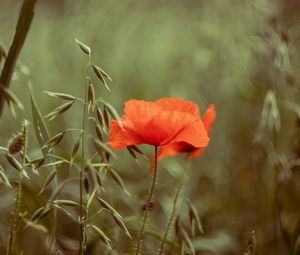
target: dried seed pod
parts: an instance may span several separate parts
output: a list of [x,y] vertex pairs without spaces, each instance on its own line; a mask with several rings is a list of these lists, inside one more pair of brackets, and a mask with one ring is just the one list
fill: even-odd
[[97,233],[100,239],[109,247],[111,247],[111,240],[105,235],[103,231],[96,226],[94,225],[88,225],[85,227],[93,229],[95,232],[96,233]]
[[64,130],[63,132],[61,132],[56,135],[49,140],[44,144],[43,148],[50,148],[50,150],[54,147],[60,143],[64,136],[65,132]]
[[108,76],[107,78],[109,77],[110,81],[111,79],[100,67],[99,67],[95,65],[92,65],[94,72],[96,75],[101,81],[109,92],[110,90],[110,89],[106,82],[105,77]]
[[94,189],[91,195],[88,195],[87,206],[87,208],[89,208],[95,196],[97,190],[95,189]]
[[127,149],[131,156],[136,160],[137,160],[137,158],[135,154],[135,151],[129,146],[127,146]]
[[77,153],[80,146],[82,134],[82,132],[77,139],[74,145],[73,145],[71,157],[71,160],[72,162],[76,154]]
[[113,214],[114,214],[120,218],[121,220],[122,218],[122,216],[118,213],[116,209],[112,207],[109,203],[102,199],[98,196],[96,194],[96,197],[99,202],[104,208],[108,210]]
[[51,182],[55,177],[57,172],[55,171],[57,170],[53,170],[47,177],[43,185],[41,190],[40,191],[38,195],[40,195],[46,188]]
[[84,188],[87,194],[89,194],[89,182],[87,176],[84,177],[84,183],[83,181],[84,185]]
[[95,128],[97,136],[101,142],[104,142],[103,132],[101,128],[98,124],[95,124]]
[[175,232],[176,238],[180,241],[182,239],[181,232],[182,225],[181,223],[180,216],[178,215],[175,220]]
[[40,167],[44,162],[45,161],[45,157],[44,156],[34,159],[32,159],[29,163],[35,166],[36,169]]
[[73,101],[68,102],[57,107],[55,109],[45,116],[45,118],[49,118],[49,120],[53,120],[58,115],[63,113],[70,109],[72,105],[73,105],[76,100],[71,100]]
[[195,255],[195,251],[193,245],[193,244],[190,238],[186,232],[184,228],[181,228],[181,232],[183,237],[183,239],[189,248],[192,254]]
[[17,170],[20,171],[22,170],[22,166],[21,165],[15,157],[14,158],[11,154],[7,154],[5,155],[7,160],[10,164],[12,166]]
[[103,114],[100,108],[98,106],[96,111],[97,115],[97,118],[102,128],[104,127],[104,119]]
[[31,221],[35,221],[39,219],[40,215],[44,212],[45,208],[46,207],[39,207],[41,208],[37,209],[31,217]]
[[188,200],[189,208],[189,216],[191,227],[193,224],[193,222],[195,222],[198,229],[201,234],[203,234],[204,233],[202,225],[197,211],[194,205],[189,201]]
[[113,218],[114,220],[117,224],[125,233],[131,240],[132,238],[132,237],[129,232],[126,226],[121,218],[120,218],[116,215],[112,213]]
[[110,123],[110,115],[107,107],[105,106],[107,105],[104,105],[103,110],[104,117],[104,121],[106,126],[109,127]]
[[96,104],[95,103],[95,94],[94,85],[93,87],[92,83],[89,83],[88,90],[88,102],[92,105]]
[[93,143],[96,149],[100,155],[104,152],[106,152],[110,154],[112,156],[116,158],[117,157],[115,153],[104,143],[95,139],[93,139]]
[[76,202],[71,200],[55,200],[51,202],[54,204],[69,206],[78,206],[80,205]]
[[77,98],[71,95],[63,93],[52,92],[48,91],[44,91],[47,95],[57,98],[63,99],[65,100],[69,100],[73,101],[73,100],[77,99]]
[[110,174],[115,181],[124,191],[127,195],[131,196],[124,183],[122,179],[119,175],[114,169],[110,168],[108,168]]
[[91,51],[90,47],[83,43],[77,39],[75,39],[75,41],[79,46],[81,50],[85,53],[90,56],[91,55]]
[[13,136],[9,139],[8,146],[8,150],[10,154],[15,154],[22,151],[22,149],[24,145],[24,134],[22,133],[18,133],[18,134]]

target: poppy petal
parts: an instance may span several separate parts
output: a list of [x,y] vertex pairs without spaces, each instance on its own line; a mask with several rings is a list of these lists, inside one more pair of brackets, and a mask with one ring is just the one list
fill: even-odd
[[132,132],[133,132],[144,141],[145,144],[157,145],[158,146],[167,144],[171,142],[173,138],[175,138],[179,132],[196,121],[196,117],[190,114],[178,111],[170,110],[166,110],[157,104],[152,102],[148,102],[141,100],[130,100],[125,103],[125,113],[128,119],[132,124]]
[[215,108],[213,104],[210,104],[206,111],[205,112],[202,119],[203,121],[204,126],[208,133],[209,135],[210,133],[210,131],[213,124],[216,118],[216,113]]
[[117,121],[113,120],[112,121],[110,125],[110,133],[108,141],[108,144],[112,149],[119,150],[131,145],[143,144],[143,140],[136,135],[135,133],[131,132],[128,128],[129,123],[126,121],[124,117],[123,116],[122,121],[123,127],[121,127]]
[[162,98],[154,102],[156,104],[162,107],[163,109],[168,110],[178,111],[187,113],[191,114],[195,116],[199,116],[199,113],[198,106],[192,102],[185,100],[177,98],[172,98],[164,97],[166,98]]
[[180,131],[172,141],[173,142],[184,142],[191,145],[193,147],[194,147],[198,148],[207,146],[209,139],[207,132],[201,120],[199,120],[190,125]]

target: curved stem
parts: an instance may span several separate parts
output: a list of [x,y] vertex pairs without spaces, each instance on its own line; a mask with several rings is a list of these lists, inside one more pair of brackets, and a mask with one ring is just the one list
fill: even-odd
[[186,173],[185,173],[184,177],[180,183],[179,183],[177,188],[176,191],[173,203],[173,206],[171,214],[168,222],[167,227],[162,240],[160,246],[158,253],[158,255],[162,255],[167,238],[169,232],[173,221],[176,213],[177,204],[181,190],[188,176],[188,171],[190,167],[190,160],[188,160],[187,169]]
[[148,217],[149,207],[147,203],[151,203],[150,202],[152,199],[156,182],[157,176],[157,152],[158,148],[159,147],[155,146],[155,155],[154,170],[152,182],[151,188],[149,192],[148,199],[146,202],[146,206],[142,223],[141,228],[138,234],[138,241],[136,251],[136,253],[134,254],[138,255],[141,245],[142,237],[144,232]]

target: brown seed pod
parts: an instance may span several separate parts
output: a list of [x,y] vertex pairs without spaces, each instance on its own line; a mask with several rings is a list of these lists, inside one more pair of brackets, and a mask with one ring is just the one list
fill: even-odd
[[8,143],[8,150],[10,154],[15,154],[22,151],[22,149],[24,145],[24,134],[22,133],[18,133],[18,134],[11,137]]

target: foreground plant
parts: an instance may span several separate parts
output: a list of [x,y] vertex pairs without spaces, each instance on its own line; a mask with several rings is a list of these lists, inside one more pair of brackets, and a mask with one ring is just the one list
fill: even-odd
[[[118,227],[130,238],[132,238],[124,223],[124,220],[114,207],[101,198],[100,194],[104,190],[99,171],[108,172],[116,183],[126,192],[128,192],[121,178],[110,164],[110,158],[115,156],[114,152],[107,146],[105,142],[108,131],[109,123],[111,118],[120,119],[113,106],[101,98],[96,98],[95,89],[93,83],[93,75],[97,77],[106,89],[110,91],[106,80],[111,80],[110,76],[98,66],[92,64],[90,47],[79,41],[75,40],[79,47],[88,57],[88,61],[85,70],[84,98],[76,97],[65,93],[46,91],[49,96],[65,101],[44,117],[41,116],[34,101],[33,104],[33,114],[35,118],[36,134],[38,139],[42,132],[38,130],[47,130],[46,125],[44,122],[44,118],[51,120],[70,111],[75,103],[82,105],[82,117],[81,128],[68,128],[55,135],[51,138],[46,133],[40,143],[43,157],[34,161],[37,167],[51,167],[63,164],[78,171],[79,177],[70,177],[65,179],[60,183],[54,182],[54,187],[46,205],[36,210],[29,221],[35,223],[45,217],[53,210],[58,210],[66,215],[79,226],[78,255],[84,254],[87,244],[87,230],[90,229],[99,237],[109,250],[111,250],[111,240],[97,225],[90,224],[90,220],[104,212],[109,213]],[[74,142],[69,159],[56,154],[53,148],[57,147],[63,138],[68,133],[75,133],[77,137]],[[79,202],[75,198],[69,199],[57,198],[66,185],[71,182],[78,182],[79,190]],[[52,169],[47,177],[39,194],[41,194],[56,177],[56,169]],[[93,200],[97,200],[101,208],[92,214],[90,210]],[[96,135],[91,135],[91,141],[87,139],[89,134],[87,128],[90,124],[94,126]],[[78,217],[75,216],[62,206],[67,206],[72,208],[78,209]],[[50,160],[50,163],[44,164],[46,159]],[[52,252],[60,252],[57,248]],[[94,151],[88,150],[88,148],[94,148]]]
[[119,122],[115,120],[112,121],[110,127],[110,133],[108,141],[108,145],[113,149],[118,150],[131,146],[142,144],[148,144],[154,146],[154,161],[152,182],[145,208],[138,237],[135,254],[139,254],[141,248],[141,244],[147,221],[151,202],[153,198],[157,176],[158,149],[162,146],[167,146],[171,144],[181,143],[196,148],[205,148],[209,141],[208,135],[202,120],[197,115],[198,110],[197,106],[193,103],[185,100],[173,98],[163,98],[153,102],[149,102],[141,100],[131,100],[126,102],[124,112],[126,113],[121,118]]
[[[167,226],[162,239],[159,249],[158,253],[159,255],[163,254],[165,245],[168,235],[176,214],[176,210],[179,197],[180,197],[180,193],[188,177],[188,172],[190,164],[190,158],[194,158],[201,155],[205,148],[196,148],[188,144],[182,143],[175,143],[164,146],[160,150],[159,155],[159,159],[162,159],[163,157],[176,155],[180,153],[185,153],[188,160],[188,165],[183,177],[178,185],[177,190],[176,188],[171,214],[168,221]],[[216,118],[216,114],[214,105],[210,105],[204,114],[205,115],[201,118],[197,108],[194,112],[202,121],[209,137],[210,135],[211,128]],[[201,225],[198,215],[194,207],[189,203],[190,218],[191,222],[195,220],[200,231],[203,232]]]
[[[28,127],[29,123],[24,119],[22,131],[18,136],[12,138],[8,146],[8,153],[5,155],[8,161],[14,168],[18,170],[19,174],[18,181],[18,185],[16,189],[16,195],[14,207],[12,212],[12,216],[10,228],[9,233],[9,241],[6,252],[7,255],[10,255],[12,251],[15,235],[17,231],[17,223],[19,218],[21,203],[22,205],[22,186],[23,178],[25,174],[25,168],[26,162],[28,135]],[[16,154],[21,152],[22,160],[21,165],[17,160],[12,154]]]

